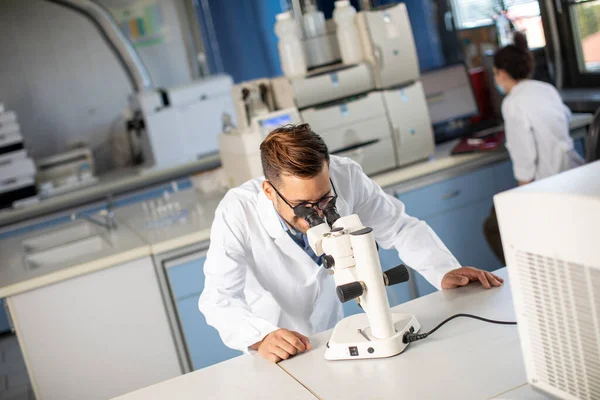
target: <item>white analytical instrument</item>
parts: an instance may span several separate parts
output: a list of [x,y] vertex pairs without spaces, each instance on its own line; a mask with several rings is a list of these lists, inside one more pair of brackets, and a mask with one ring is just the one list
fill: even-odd
[[29,200],[35,196],[37,192],[35,183],[36,169],[34,162],[28,154],[15,112],[10,110],[5,109],[3,103],[0,103],[0,209],[12,207],[23,201]]
[[303,121],[309,124],[314,131],[322,136],[332,154],[348,157],[359,163],[366,174],[373,174],[426,159],[434,152],[434,136],[424,91],[421,85],[417,54],[407,9],[403,3],[379,10],[358,12],[355,17],[356,32],[360,40],[357,45],[361,47],[362,60],[353,64],[335,64],[316,69],[310,69],[304,77],[280,78],[272,81],[273,94],[277,97],[286,98],[292,97]]
[[88,147],[83,147],[38,160],[37,165],[38,170],[37,179],[40,198],[46,198],[65,193],[84,187],[90,186],[97,183],[98,179],[95,174],[94,160],[92,150]]
[[600,161],[493,196],[508,269],[528,381],[532,387],[557,399],[600,399],[600,260],[598,248],[600,226]]
[[236,124],[230,114],[223,115],[221,134],[218,139],[220,157],[224,172],[227,186],[232,187],[238,186],[249,180],[263,175],[262,165],[260,155],[260,145],[264,139],[273,129],[290,124],[297,124],[301,122],[300,114],[293,104],[293,99],[289,98],[289,91],[284,88],[276,96],[272,79],[258,79],[233,86],[231,94],[234,104]]
[[132,99],[132,107],[141,114],[138,123],[142,125],[139,130],[143,132],[139,138],[144,167],[166,168],[197,160],[201,157],[218,151],[218,136],[222,129],[222,118],[226,113],[235,121],[234,107],[231,92],[233,84],[232,78],[227,75],[215,75],[183,86],[166,89],[149,89],[135,94]]
[[308,240],[315,254],[323,256],[323,266],[333,271],[338,297],[342,303],[355,299],[365,312],[345,318],[336,325],[327,346],[325,356],[327,360],[361,359],[390,357],[401,353],[408,345],[404,340],[405,334],[418,332],[421,326],[412,314],[395,313],[391,311],[385,287],[406,281],[410,278],[405,265],[400,265],[382,273],[378,252],[378,248],[371,228],[363,226],[357,215],[340,217],[335,207],[335,200],[331,200],[324,211],[326,222],[311,207],[296,211],[296,215],[305,218],[311,227],[307,232]]

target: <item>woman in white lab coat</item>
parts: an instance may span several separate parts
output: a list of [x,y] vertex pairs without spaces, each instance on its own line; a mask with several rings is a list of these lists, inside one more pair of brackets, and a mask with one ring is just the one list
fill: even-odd
[[[569,131],[571,112],[563,102],[559,92],[550,84],[530,79],[534,68],[533,57],[529,50],[525,36],[521,33],[515,33],[514,44],[501,48],[494,56],[494,76],[497,88],[502,93],[506,95],[502,103],[502,113],[506,138],[506,145],[512,161],[515,179],[522,185],[551,176],[583,164],[584,160],[576,153]],[[502,249],[495,212],[494,209],[486,222],[484,229],[488,242],[500,260],[504,262]]]

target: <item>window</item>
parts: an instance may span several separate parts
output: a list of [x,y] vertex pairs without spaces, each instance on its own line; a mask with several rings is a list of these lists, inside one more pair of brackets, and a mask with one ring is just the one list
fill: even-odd
[[459,29],[467,29],[490,25],[494,23],[495,16],[503,10],[511,21],[517,30],[522,31],[526,34],[530,48],[545,47],[545,41],[538,0],[452,0],[453,10],[456,23]]
[[600,72],[600,0],[594,0],[592,1],[580,1],[574,4],[569,4],[573,35],[575,40],[579,70],[583,73],[596,73]]

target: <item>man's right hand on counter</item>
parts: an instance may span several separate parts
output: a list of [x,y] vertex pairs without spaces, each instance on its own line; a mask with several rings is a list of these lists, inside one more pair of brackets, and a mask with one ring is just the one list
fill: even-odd
[[292,356],[312,349],[308,338],[305,336],[297,332],[284,329],[279,329],[269,334],[261,341],[251,346],[251,349],[256,350],[264,358],[275,363],[287,359]]

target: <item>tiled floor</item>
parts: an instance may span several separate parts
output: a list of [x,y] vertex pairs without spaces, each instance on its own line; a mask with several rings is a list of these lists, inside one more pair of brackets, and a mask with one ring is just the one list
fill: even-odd
[[24,361],[19,347],[17,339],[14,335],[6,334],[0,335],[0,400],[35,400],[33,392],[31,388]]

